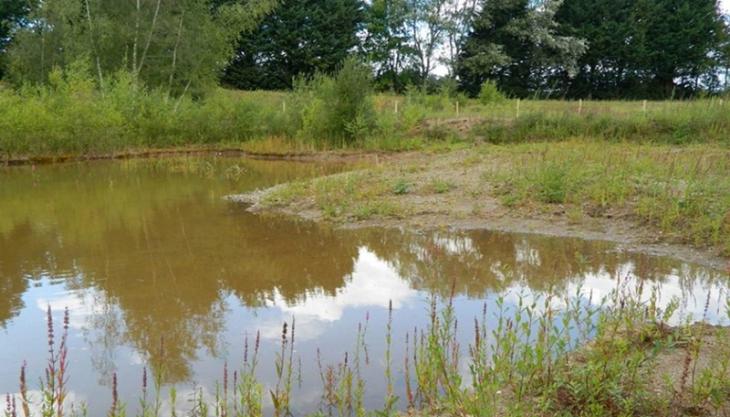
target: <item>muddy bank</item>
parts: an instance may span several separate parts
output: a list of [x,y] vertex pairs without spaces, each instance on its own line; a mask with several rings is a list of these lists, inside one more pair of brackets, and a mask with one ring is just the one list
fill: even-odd
[[696,247],[681,241],[677,236],[664,233],[656,227],[641,221],[626,207],[610,207],[597,212],[587,204],[582,207],[568,204],[526,205],[515,207],[508,207],[498,192],[500,177],[494,173],[503,165],[512,163],[497,155],[476,156],[474,151],[468,150],[441,155],[411,155],[410,160],[382,161],[365,170],[338,174],[300,183],[279,185],[271,188],[227,197],[232,201],[248,205],[247,210],[260,213],[277,213],[319,222],[327,222],[343,228],[392,227],[419,230],[448,229],[457,230],[480,229],[520,233],[530,233],[615,242],[618,250],[639,252],[676,258],[680,260],[724,270],[730,270],[730,261],[715,247]]
[[362,161],[374,163],[396,159],[409,159],[414,154],[409,152],[397,153],[388,152],[348,150],[338,151],[288,152],[260,152],[234,148],[173,148],[171,149],[157,149],[133,151],[125,151],[101,154],[79,155],[56,155],[17,157],[11,157],[0,160],[0,166],[43,165],[57,163],[103,160],[113,160],[194,156],[239,157],[261,160],[302,162],[358,162]]

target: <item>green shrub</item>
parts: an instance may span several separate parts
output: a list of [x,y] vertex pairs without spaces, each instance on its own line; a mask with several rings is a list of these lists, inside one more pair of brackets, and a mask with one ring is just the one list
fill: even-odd
[[411,188],[411,184],[404,179],[400,179],[395,182],[392,189],[393,193],[393,194],[400,195],[408,194],[410,192]]
[[539,200],[545,203],[553,203],[557,204],[565,202],[568,189],[568,175],[567,170],[561,163],[554,163],[543,166],[538,171],[536,177],[536,184]]
[[486,105],[501,102],[505,100],[505,97],[498,88],[495,82],[490,80],[487,80],[482,83],[480,88],[479,97],[478,97],[481,104]]
[[297,81],[296,86],[297,100],[302,109],[301,118],[301,134],[307,139],[317,141],[325,140],[335,144],[350,144],[366,137],[372,132],[375,126],[375,116],[372,98],[372,83],[370,71],[366,66],[351,58],[346,60],[339,72],[333,77],[322,74],[317,75],[310,81]]

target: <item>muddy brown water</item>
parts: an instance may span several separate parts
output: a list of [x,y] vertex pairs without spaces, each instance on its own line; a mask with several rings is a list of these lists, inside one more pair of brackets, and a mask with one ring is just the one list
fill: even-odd
[[[433,294],[448,295],[454,283],[456,318],[466,324],[502,296],[508,306],[522,297],[533,299],[549,292],[595,300],[609,293],[620,279],[642,280],[660,289],[660,304],[680,296],[682,317],[707,315],[710,321],[722,323],[728,284],[726,273],[666,258],[618,251],[612,243],[484,231],[419,233],[394,229],[338,230],[328,226],[270,216],[255,215],[223,199],[225,195],[346,169],[342,166],[289,162],[255,161],[236,158],[187,157],[144,160],[109,161],[0,169],[0,394],[18,392],[18,368],[26,361],[31,389],[37,389],[47,355],[45,315],[49,305],[58,324],[66,307],[70,313],[69,346],[70,401],[88,403],[90,415],[103,415],[111,402],[111,375],[118,374],[120,396],[133,412],[140,392],[143,368],[157,357],[161,338],[165,346],[165,387],[175,386],[182,409],[196,386],[212,397],[226,362],[232,371],[242,361],[244,335],[262,334],[259,379],[268,387],[275,383],[273,366],[283,323],[295,319],[295,377],[292,408],[299,415],[322,408],[322,386],[316,358],[318,348],[323,366],[337,363],[354,347],[357,326],[368,318],[367,346],[370,360],[363,372],[368,383],[365,398],[368,407],[382,407],[385,389],[384,372],[385,331],[388,303],[393,301],[393,362],[395,389],[403,399],[403,360],[405,332],[427,326],[429,301]],[[466,328],[460,333],[465,345],[471,336]]]

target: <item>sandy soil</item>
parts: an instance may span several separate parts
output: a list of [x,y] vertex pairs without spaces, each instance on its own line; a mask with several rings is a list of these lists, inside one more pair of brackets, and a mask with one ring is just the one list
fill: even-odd
[[[695,248],[682,244],[674,244],[671,237],[664,236],[654,228],[640,223],[627,212],[615,211],[602,211],[591,214],[591,207],[583,207],[580,216],[564,205],[551,205],[549,212],[542,207],[507,208],[493,193],[494,184],[490,184],[488,168],[476,168],[468,163],[469,151],[459,151],[441,155],[409,154],[394,158],[377,160],[374,169],[385,167],[380,174],[374,174],[374,180],[380,180],[379,176],[400,175],[413,185],[413,191],[400,195],[391,195],[378,197],[404,208],[402,215],[388,216],[376,216],[362,220],[350,215],[335,221],[337,226],[345,228],[376,227],[394,227],[418,230],[447,229],[483,229],[508,232],[531,233],[616,242],[619,250],[635,251],[662,256],[670,256],[684,261],[730,271],[730,261],[711,248]],[[300,198],[283,205],[264,204],[267,196],[288,185],[284,185],[227,197],[232,201],[248,205],[247,210],[254,212],[270,212],[294,216],[314,221],[331,221],[316,205],[313,197]],[[435,192],[427,188],[436,180],[450,185],[449,191]],[[479,167],[496,165],[505,162],[496,160],[480,161]],[[400,172],[391,174],[394,169]]]
[[[652,386],[658,391],[668,390],[676,396],[676,402],[679,406],[678,415],[712,416],[717,417],[730,415],[730,401],[719,408],[708,407],[681,406],[688,403],[688,398],[681,398],[690,395],[686,387],[691,386],[699,380],[705,372],[718,372],[717,365],[723,361],[716,360],[727,354],[730,341],[727,329],[703,324],[697,324],[692,327],[693,339],[678,344],[677,348],[666,350],[660,353],[652,364],[653,376]],[[730,368],[726,368],[724,374],[725,380],[730,379]]]

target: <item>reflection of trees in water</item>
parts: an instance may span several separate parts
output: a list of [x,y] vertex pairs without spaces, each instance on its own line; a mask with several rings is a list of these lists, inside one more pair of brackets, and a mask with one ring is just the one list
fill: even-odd
[[[338,271],[337,264],[323,260],[327,250],[336,247],[321,239],[319,246],[308,243],[305,234],[288,227],[289,239],[283,242],[269,237],[282,235],[274,226],[259,222],[250,227],[241,226],[240,210],[219,205],[220,192],[212,193],[221,183],[220,178],[210,178],[228,172],[223,165],[235,163],[245,174],[235,185],[245,189],[291,179],[330,169],[305,165],[228,160],[202,164],[189,160],[162,160],[150,162],[129,161],[119,164],[71,165],[44,167],[37,172],[19,171],[0,192],[3,217],[0,222],[0,324],[22,309],[21,297],[28,287],[26,276],[62,276],[74,270],[76,279],[67,281],[68,288],[96,288],[103,294],[95,303],[95,312],[88,323],[94,331],[94,363],[104,374],[112,372],[115,347],[128,342],[154,364],[159,362],[160,341],[164,335],[166,379],[174,381],[189,378],[189,364],[202,346],[215,356],[220,345],[218,340],[225,313],[223,295],[227,286],[249,305],[256,305],[276,288],[293,299],[318,283],[329,291],[335,291],[346,272]],[[280,262],[289,253],[303,253],[311,259],[311,264]],[[341,267],[349,272],[352,260],[350,255]],[[296,274],[303,265],[308,279],[302,279]]]
[[[31,222],[23,217],[0,233],[0,324],[22,309],[21,298],[28,285],[26,277],[47,273],[56,277],[73,270],[75,278],[66,284],[71,288],[94,288],[100,294],[89,322],[93,360],[103,377],[113,372],[115,348],[127,343],[160,368],[160,342],[164,335],[164,360],[167,382],[189,379],[191,363],[202,346],[213,356],[220,350],[220,335],[225,324],[226,298],[230,293],[250,307],[261,306],[277,292],[291,305],[303,302],[312,292],[334,295],[352,274],[359,248],[364,246],[394,267],[414,288],[448,294],[453,279],[459,293],[477,297],[518,284],[537,290],[562,290],[590,275],[618,276],[630,265],[634,274],[657,282],[675,273],[687,289],[697,278],[703,282],[717,278],[711,271],[666,259],[612,252],[609,244],[572,239],[480,232],[414,234],[396,230],[337,231],[305,222],[255,216],[234,205],[221,205],[207,190],[212,182],[194,176],[180,181],[154,171],[146,177],[135,170],[120,172],[100,171],[106,175],[83,178],[81,190],[75,179],[61,188],[61,195],[45,188],[37,197],[49,192],[56,206],[37,213],[41,221]],[[252,167],[251,184],[263,183],[269,172]],[[295,176],[295,172],[279,174]]]
[[[225,294],[231,292],[248,306],[259,306],[276,291],[292,302],[302,298],[308,289],[319,288],[331,294],[344,283],[344,277],[350,273],[357,252],[355,244],[345,244],[336,233],[324,231],[311,224],[275,220],[265,221],[232,207],[213,216],[205,210],[196,210],[197,203],[186,203],[194,207],[178,206],[172,210],[156,210],[150,214],[145,230],[133,232],[123,228],[109,230],[105,247],[93,249],[79,263],[89,281],[85,284],[103,290],[109,301],[118,307],[125,329],[123,340],[108,339],[100,345],[110,349],[124,341],[129,342],[156,364],[162,362],[159,353],[160,338],[164,336],[164,360],[167,378],[173,382],[190,376],[188,365],[195,357],[196,350],[204,345],[212,356],[218,352],[218,336],[224,325]],[[99,333],[106,333],[106,326],[119,326],[108,318],[101,318],[94,324],[104,326]]]
[[5,233],[0,235],[0,326],[4,325],[8,320],[18,314],[23,307],[22,295],[28,290],[29,281],[37,279],[43,275],[45,271],[71,270],[73,265],[71,260],[55,256],[62,245],[57,236],[53,231],[35,227],[26,221],[15,225],[12,229]]
[[[6,321],[18,314],[23,307],[23,302],[21,298],[28,286],[25,276],[26,259],[18,256],[21,247],[25,246],[23,240],[29,235],[26,231],[29,227],[26,223],[18,226],[9,233],[5,235],[0,235],[0,247],[8,249],[0,252],[0,326],[3,326]],[[31,259],[30,264],[34,263]]]
[[660,283],[673,275],[679,276],[683,289],[688,290],[697,282],[711,282],[723,276],[706,268],[686,264],[667,258],[660,258],[634,253],[624,253],[612,250],[616,246],[610,243],[535,235],[513,234],[479,231],[452,233],[437,233],[415,234],[399,231],[370,230],[363,233],[362,241],[381,258],[391,263],[403,277],[409,279],[416,288],[448,294],[455,279],[457,293],[480,297],[489,292],[497,292],[516,284],[527,286],[536,291],[565,290],[569,284],[576,284],[588,276],[608,276],[614,278],[626,278],[621,275],[629,273],[651,282]]

